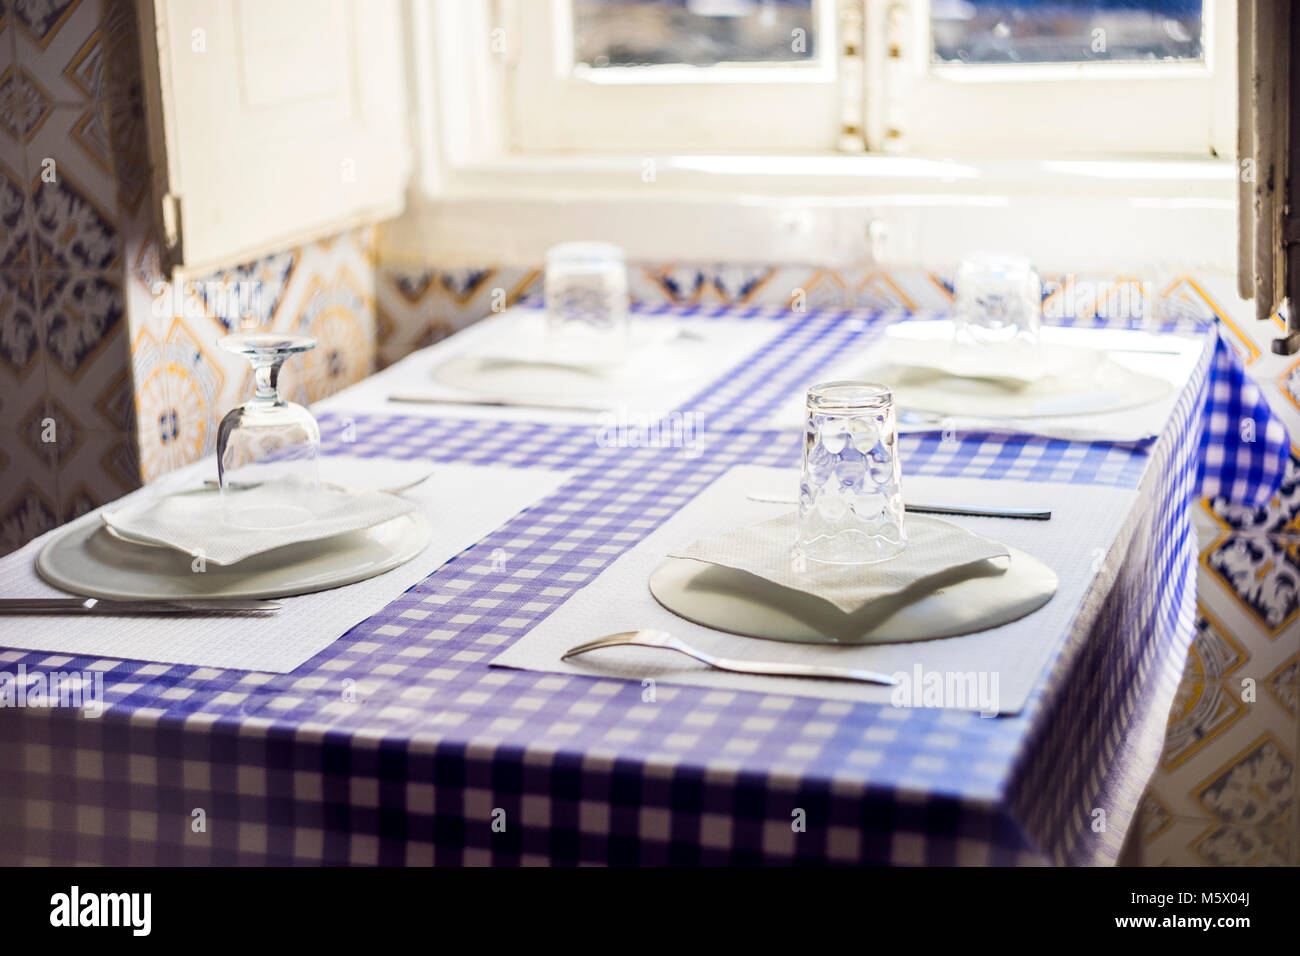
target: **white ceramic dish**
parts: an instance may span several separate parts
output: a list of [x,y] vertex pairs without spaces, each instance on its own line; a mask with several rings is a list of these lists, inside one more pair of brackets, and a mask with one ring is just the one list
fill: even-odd
[[892,386],[896,403],[902,408],[951,415],[974,414],[991,417],[1028,418],[1095,414],[1140,406],[1159,401],[1169,393],[1172,387],[1168,381],[1136,372],[1104,357],[1084,373],[1049,375],[1022,387],[1013,388],[994,380],[957,377],[940,373],[886,366],[869,369],[864,373],[870,381],[881,377]]
[[648,585],[653,596],[666,609],[690,621],[714,629],[758,638],[805,643],[868,644],[894,643],[957,636],[1005,624],[1025,616],[1046,604],[1057,591],[1058,577],[1048,566],[1021,550],[1009,546],[1010,557],[989,559],[973,577],[969,568],[956,570],[947,583],[928,584],[926,594],[908,603],[906,594],[893,602],[878,601],[853,614],[845,614],[830,603],[803,592],[786,588],[742,571],[688,559],[670,558],[652,573]]
[[629,334],[629,343],[622,359],[592,359],[579,356],[550,339],[536,323],[518,325],[513,342],[497,343],[494,349],[455,355],[433,368],[433,376],[438,383],[466,393],[516,399],[559,399],[581,397],[591,399],[628,392],[656,392],[665,382],[683,378],[709,356],[709,343],[704,338],[681,335],[672,324],[633,321]]
[[208,564],[200,571],[195,569],[189,556],[168,548],[144,546],[109,535],[97,514],[87,515],[58,532],[43,549],[35,562],[39,575],[52,585],[72,593],[107,599],[163,600],[181,598],[274,598],[314,592],[366,580],[407,562],[424,550],[430,539],[430,526],[419,511],[402,515],[383,524],[329,538],[285,546],[227,566]]

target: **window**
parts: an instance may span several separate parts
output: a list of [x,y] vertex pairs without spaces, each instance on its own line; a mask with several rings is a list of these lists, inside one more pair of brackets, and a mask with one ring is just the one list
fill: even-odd
[[705,67],[745,63],[815,63],[816,41],[811,0],[692,0],[683,3],[616,0],[573,0],[573,26],[576,68],[594,68],[678,65]]
[[1131,154],[1232,155],[1235,137],[1234,4],[1218,0],[935,0],[891,5],[893,33],[904,38],[899,48],[891,46],[884,140],[898,140],[897,148],[923,153],[947,151],[955,143],[973,154]]
[[945,63],[1024,63],[1198,61],[1204,60],[1204,20],[1201,0],[1083,0],[1074,3],[1055,0],[1033,4],[1011,0],[950,0],[932,3],[930,12],[934,61]]
[[513,70],[512,146],[521,151],[603,150],[710,151],[828,151],[836,146],[840,89],[833,51],[836,9],[834,0],[533,0],[515,5],[518,42]]
[[823,152],[854,148],[930,155],[967,154],[1229,153],[1234,131],[1233,4],[1225,0],[678,0],[527,0],[512,4],[516,40],[506,85],[512,104],[508,142],[515,151]]

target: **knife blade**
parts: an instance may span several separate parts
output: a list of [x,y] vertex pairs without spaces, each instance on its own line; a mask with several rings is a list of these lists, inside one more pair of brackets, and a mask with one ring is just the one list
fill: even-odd
[[126,600],[116,600],[76,597],[62,598],[16,598],[0,599],[0,614],[76,614],[99,615],[182,614],[244,614],[274,611],[282,606],[275,601],[231,599]]
[[[1034,520],[1051,520],[1052,511],[1029,508],[966,506],[925,504],[905,502],[905,511],[914,513],[1007,518]],[[752,493],[745,496],[750,500],[765,503],[793,505],[798,503],[794,497],[781,495]]]
[[511,408],[511,407],[566,411],[605,413],[612,410],[606,406],[541,401],[537,400],[520,400],[485,397],[449,397],[410,393],[398,393],[388,395],[387,400],[396,403],[457,405],[464,406]]

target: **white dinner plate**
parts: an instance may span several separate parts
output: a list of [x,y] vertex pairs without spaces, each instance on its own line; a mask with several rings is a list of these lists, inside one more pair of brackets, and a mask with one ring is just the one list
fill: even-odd
[[415,511],[370,528],[315,541],[294,544],[255,555],[233,565],[219,566],[210,563],[196,571],[191,557],[168,548],[148,547],[110,536],[96,512],[81,518],[57,533],[41,551],[36,563],[37,571],[49,584],[76,594],[109,599],[160,600],[184,598],[224,598],[265,599],[309,593],[358,582],[395,568],[418,555],[430,541],[430,526],[422,513]]
[[865,375],[868,380],[882,379],[891,385],[897,406],[908,409],[941,414],[1017,418],[1056,417],[1104,413],[1146,405],[1163,399],[1173,388],[1168,381],[1134,371],[1106,357],[1096,363],[1087,373],[1050,375],[1016,389],[994,380],[957,377],[938,372],[882,366],[866,370]]
[[633,322],[626,354],[622,359],[595,359],[581,356],[579,349],[558,344],[534,326],[520,324],[512,341],[495,344],[495,348],[455,355],[433,368],[433,376],[439,383],[463,392],[506,399],[558,399],[582,397],[597,402],[601,397],[643,392],[656,395],[666,381],[675,381],[687,377],[711,355],[707,340],[679,335],[668,323]]
[[942,580],[926,582],[926,593],[909,601],[905,593],[896,600],[880,600],[848,615],[828,602],[796,589],[785,588],[746,572],[689,559],[670,558],[652,573],[648,585],[653,596],[666,609],[690,621],[713,629],[759,638],[803,643],[878,644],[951,637],[1010,623],[1044,606],[1057,591],[1058,577],[1051,569],[1024,551],[1008,546],[1010,556],[981,561],[978,571],[960,567]]

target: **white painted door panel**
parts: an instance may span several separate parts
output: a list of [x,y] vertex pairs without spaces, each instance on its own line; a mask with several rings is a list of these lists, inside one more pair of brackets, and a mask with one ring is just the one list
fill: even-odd
[[361,223],[391,217],[401,210],[411,163],[405,112],[398,0],[152,0],[158,55],[156,90],[151,90],[155,155],[167,174],[160,190],[175,229],[174,263],[192,270],[230,264]]

